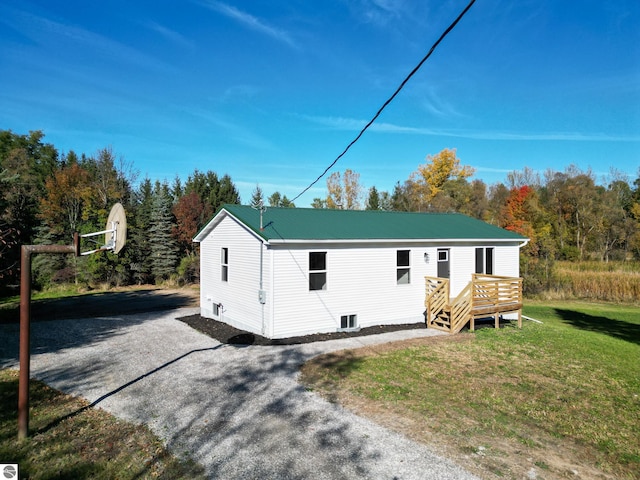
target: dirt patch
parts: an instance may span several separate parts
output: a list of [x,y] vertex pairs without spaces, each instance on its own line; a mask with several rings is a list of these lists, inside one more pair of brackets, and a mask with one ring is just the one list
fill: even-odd
[[355,332],[337,332],[291,337],[283,339],[269,339],[265,337],[235,328],[225,323],[203,317],[199,314],[178,318],[178,319],[195,329],[225,344],[242,345],[260,345],[264,346],[275,345],[292,345],[360,336],[372,335],[396,331],[412,329],[422,329],[426,328],[424,323],[378,326],[363,328]]

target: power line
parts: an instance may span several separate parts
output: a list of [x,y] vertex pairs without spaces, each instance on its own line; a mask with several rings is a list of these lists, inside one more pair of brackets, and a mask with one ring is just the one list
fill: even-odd
[[301,192],[291,200],[293,202],[310,189],[314,185],[325,176],[328,171],[334,166],[361,137],[380,115],[385,108],[390,104],[403,88],[409,80],[422,66],[435,50],[440,43],[444,39],[463,17],[475,2],[475,0],[471,0],[467,6],[443,33],[433,45],[429,51],[417,65],[402,82],[392,95],[384,103],[373,117],[358,134],[324,171],[311,183]]

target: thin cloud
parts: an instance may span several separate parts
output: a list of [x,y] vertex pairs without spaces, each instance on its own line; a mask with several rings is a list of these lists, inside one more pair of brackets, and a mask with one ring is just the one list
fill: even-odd
[[298,49],[298,46],[287,32],[271,25],[260,19],[248,13],[244,12],[233,6],[213,0],[202,2],[202,5],[212,10],[238,22],[247,28],[254,31],[271,37],[294,48]]
[[[494,131],[448,130],[404,126],[381,122],[372,125],[368,130],[385,133],[395,133],[432,136],[440,136],[481,140],[535,141],[588,141],[611,142],[640,142],[640,135],[615,135],[599,133],[561,132],[529,133]],[[366,125],[367,121],[350,118],[317,116],[302,116],[302,118],[314,123],[338,130],[359,131]]]
[[238,99],[247,100],[253,98],[261,92],[261,88],[257,86],[245,84],[235,85],[228,88],[224,91],[220,99],[223,102],[227,102]]
[[453,105],[443,99],[442,96],[438,95],[437,90],[433,87],[426,86],[425,88],[427,92],[424,99],[422,101],[422,105],[425,110],[431,114],[440,118],[460,118],[465,116],[458,111],[457,111]]
[[147,21],[145,24],[146,27],[154,31],[159,34],[163,37],[170,42],[180,46],[192,48],[193,44],[182,35],[179,33],[153,21]]
[[364,0],[357,3],[350,3],[349,5],[355,17],[360,21],[364,23],[368,23],[380,26],[386,26],[390,19],[398,18],[404,15],[405,3],[403,0]]
[[273,143],[264,137],[253,132],[245,127],[216,114],[203,109],[195,108],[186,108],[175,106],[176,110],[182,112],[211,124],[217,128],[224,130],[227,134],[228,138],[247,147],[263,150],[277,150]]
[[92,52],[98,52],[103,56],[137,65],[145,65],[154,69],[169,70],[169,67],[156,59],[144,54],[137,50],[98,34],[74,25],[61,23],[47,18],[26,12],[13,9],[9,9],[4,12],[9,13],[9,17],[3,20],[8,23],[16,30],[37,44],[52,49],[80,49]]

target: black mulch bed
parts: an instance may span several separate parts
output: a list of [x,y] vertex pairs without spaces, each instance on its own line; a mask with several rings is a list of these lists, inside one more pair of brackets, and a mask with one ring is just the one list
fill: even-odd
[[369,335],[384,333],[402,330],[426,328],[424,323],[377,326],[364,328],[354,332],[340,332],[316,334],[278,339],[269,339],[262,336],[238,329],[224,323],[196,315],[177,318],[195,329],[225,344],[240,345],[260,345],[264,346],[277,345],[292,345]]

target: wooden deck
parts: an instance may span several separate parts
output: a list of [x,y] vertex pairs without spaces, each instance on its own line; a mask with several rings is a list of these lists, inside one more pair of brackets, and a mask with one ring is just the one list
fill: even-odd
[[475,328],[475,320],[480,318],[493,317],[495,322],[495,327],[499,328],[500,316],[509,313],[517,313],[518,327],[522,327],[522,278],[478,274],[474,274],[471,281],[460,293],[457,297],[451,299],[449,293],[449,279],[434,277],[425,277],[426,293],[425,302],[427,327],[439,329],[451,333],[456,333],[469,323],[472,332]]

